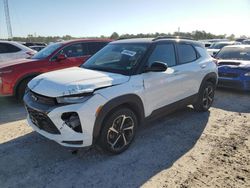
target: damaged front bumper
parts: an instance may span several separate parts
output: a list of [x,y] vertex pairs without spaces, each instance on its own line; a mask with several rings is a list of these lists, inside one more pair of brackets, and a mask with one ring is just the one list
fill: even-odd
[[96,111],[100,105],[104,104],[106,101],[103,97],[97,94],[92,97],[87,101],[83,103],[62,105],[56,102],[55,98],[46,97],[35,93],[31,91],[27,91],[24,97],[24,101],[26,109],[28,113],[27,121],[30,126],[37,132],[47,138],[55,141],[60,144],[64,146],[73,147],[84,147],[92,145],[93,139],[93,131],[95,120],[95,115]]

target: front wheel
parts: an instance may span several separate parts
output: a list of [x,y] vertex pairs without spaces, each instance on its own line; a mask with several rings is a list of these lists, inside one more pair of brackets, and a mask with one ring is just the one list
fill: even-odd
[[127,108],[121,108],[116,111],[108,116],[104,122],[104,126],[101,132],[99,143],[102,149],[110,153],[114,154],[118,154],[126,150],[132,142],[135,136],[135,134],[138,122],[137,118],[134,112],[131,110]]
[[214,100],[215,89],[215,85],[214,84],[210,82],[206,82],[202,87],[198,95],[198,99],[197,99],[196,103],[193,104],[193,106],[196,111],[203,112],[208,111],[208,110],[211,106]]

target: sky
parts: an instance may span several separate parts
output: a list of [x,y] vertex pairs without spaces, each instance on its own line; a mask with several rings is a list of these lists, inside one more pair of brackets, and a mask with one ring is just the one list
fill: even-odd
[[[25,37],[29,34],[44,36],[57,36],[70,35],[76,37],[99,36],[101,35],[110,36],[114,31],[121,35],[127,33],[131,34],[146,33],[171,33],[177,31],[179,26],[181,32],[190,32],[196,30],[202,30],[216,34],[234,34],[237,36],[246,35],[250,37],[250,0],[122,0],[31,0],[9,0],[10,15],[13,35]],[[0,0],[0,38],[7,38],[7,31],[4,12],[3,0]]]

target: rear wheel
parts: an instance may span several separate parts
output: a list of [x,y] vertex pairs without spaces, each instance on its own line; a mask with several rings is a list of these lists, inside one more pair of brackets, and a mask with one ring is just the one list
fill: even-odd
[[214,84],[210,82],[206,82],[202,87],[198,95],[198,98],[195,104],[193,104],[194,109],[197,111],[203,112],[208,111],[208,110],[211,106],[214,100],[215,89],[215,85]]
[[103,150],[113,154],[118,154],[126,150],[132,142],[135,136],[135,134],[138,122],[137,118],[134,112],[127,108],[120,108],[112,114],[108,115],[104,123],[104,126],[101,132],[99,143],[99,144]]

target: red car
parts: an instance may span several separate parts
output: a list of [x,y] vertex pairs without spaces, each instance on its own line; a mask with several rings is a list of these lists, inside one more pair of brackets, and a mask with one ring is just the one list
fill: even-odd
[[79,40],[74,40],[51,44],[39,52],[29,59],[20,59],[12,61],[4,62],[0,63],[0,96],[15,96],[19,99],[22,99],[26,88],[27,83],[33,78],[42,73],[55,70],[76,66],[78,66],[85,62],[90,56],[94,54],[110,42],[112,40],[106,39],[83,39]]

